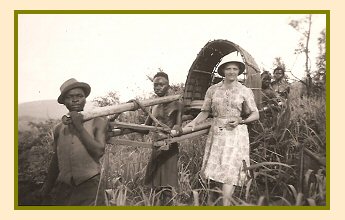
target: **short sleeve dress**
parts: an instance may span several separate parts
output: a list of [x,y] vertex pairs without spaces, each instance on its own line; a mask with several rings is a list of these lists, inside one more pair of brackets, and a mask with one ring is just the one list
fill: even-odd
[[245,175],[243,171],[243,159],[249,167],[249,137],[247,127],[245,124],[240,124],[233,129],[225,125],[230,117],[240,117],[244,101],[251,112],[257,110],[253,93],[250,89],[238,82],[230,89],[225,89],[223,86],[223,82],[221,82],[212,86],[207,90],[203,106],[201,110],[211,112],[213,116],[213,121],[206,143],[205,152],[202,165],[201,174],[204,178],[211,179],[215,181],[232,185],[242,185],[245,179]]

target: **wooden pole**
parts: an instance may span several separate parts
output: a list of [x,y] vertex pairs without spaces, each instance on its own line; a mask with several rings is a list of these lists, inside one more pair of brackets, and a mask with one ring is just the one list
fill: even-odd
[[[124,126],[126,125],[125,123],[115,122],[111,122],[110,124],[112,125],[121,124],[122,127],[122,125],[127,128],[125,128],[119,129],[121,128],[116,128],[111,131],[108,132],[108,136],[112,137],[119,136],[135,132],[135,131],[131,129],[144,130],[158,130],[159,127],[149,126],[138,125],[134,126],[134,124],[131,128],[128,123],[128,126]],[[195,127],[193,131],[191,127],[187,127],[183,128],[181,133],[176,132],[178,131],[172,130],[171,132],[171,136],[175,137],[191,133],[197,131],[205,129],[207,129],[211,126],[211,122],[209,121],[210,122],[205,122],[200,124],[196,126]]]
[[[133,111],[137,109],[138,109],[137,103],[129,102],[128,103],[124,103],[116,105],[101,107],[99,107],[89,111],[84,111],[80,112],[83,116],[84,121],[87,121],[97,117],[101,117],[110,115],[120,113],[127,111]],[[170,95],[172,96],[167,96],[151,99],[139,101],[142,105],[142,106],[146,107],[159,104],[166,103],[178,100],[181,98],[181,95]],[[66,114],[64,117],[68,117]]]
[[116,144],[130,146],[138,147],[149,148],[153,146],[159,147],[162,146],[176,142],[179,142],[184,140],[193,138],[201,135],[206,134],[209,132],[209,129],[205,128],[207,129],[204,129],[196,131],[176,137],[170,138],[166,138],[153,142],[142,142],[129,140],[123,139],[116,139],[115,137],[111,137],[107,142],[109,144]]
[[209,132],[209,129],[201,129],[203,130],[196,131],[186,134],[181,135],[181,136],[170,138],[172,139],[165,139],[157,141],[152,144],[155,146],[163,146],[167,144],[170,144],[175,142],[179,142],[184,140],[193,138],[201,135],[206,134]]
[[142,131],[162,131],[169,132],[170,130],[170,129],[168,130],[167,128],[155,126],[141,125],[131,123],[127,123],[116,121],[112,122],[109,122],[110,126],[122,129],[130,129]]
[[206,122],[199,124],[195,126],[194,130],[192,130],[192,127],[185,127],[183,128],[181,133],[179,134],[174,130],[171,131],[171,136],[175,137],[176,136],[184,135],[198,131],[205,129],[209,129],[207,128],[211,127],[211,123],[213,122],[209,121],[207,122]]
[[187,139],[196,137],[201,135],[206,134],[209,132],[209,127],[211,126],[211,122],[210,121],[197,125],[194,129],[193,131],[191,127],[187,127],[182,129],[182,133],[178,134],[177,132],[172,132],[171,135],[172,139],[167,136],[163,137],[155,142],[154,143],[150,142],[149,143],[124,140],[122,139],[116,139],[113,137],[129,133],[131,133],[131,130],[127,129],[114,129],[112,132],[111,137],[107,142],[107,143],[118,144],[120,143],[124,145],[137,146],[143,147],[156,146],[161,146],[163,145],[181,141]]

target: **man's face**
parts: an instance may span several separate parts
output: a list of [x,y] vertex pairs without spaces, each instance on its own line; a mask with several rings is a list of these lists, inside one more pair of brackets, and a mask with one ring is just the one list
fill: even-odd
[[277,69],[279,70],[275,70],[274,72],[274,76],[275,80],[279,80],[282,79],[283,75],[284,75],[283,70]]
[[157,77],[153,80],[154,90],[155,94],[156,94],[160,97],[165,96],[169,88],[169,83],[167,79],[163,77]]
[[77,112],[83,111],[84,107],[86,103],[86,98],[83,89],[79,88],[75,88],[70,90],[66,93],[64,100],[64,104],[69,111],[79,111]]
[[267,75],[265,75],[262,79],[262,88],[268,88],[271,83],[271,77]]

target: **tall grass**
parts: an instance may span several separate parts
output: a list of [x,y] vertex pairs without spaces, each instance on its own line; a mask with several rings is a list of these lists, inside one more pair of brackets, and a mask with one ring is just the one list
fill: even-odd
[[[325,205],[326,198],[326,168],[313,158],[306,154],[303,149],[307,149],[318,157],[324,158],[326,151],[326,113],[324,97],[316,97],[302,98],[292,92],[290,96],[289,109],[284,109],[277,115],[276,124],[263,118],[258,122],[250,126],[251,156],[251,164],[247,164],[247,180],[244,186],[236,188],[230,201],[230,205],[269,205],[290,206],[299,205],[308,206]],[[201,166],[206,137],[206,136],[181,142],[178,165],[179,169],[179,189],[176,189],[173,205],[205,205],[210,206],[222,204],[222,192],[219,187],[212,186],[206,181],[201,178],[199,174]],[[143,177],[150,149],[134,149],[130,147],[118,146],[112,146],[113,157],[109,162],[111,166],[111,178],[121,178],[121,184],[113,186],[112,190],[128,188],[127,194],[128,200],[126,205],[151,205],[160,204],[157,200],[159,196],[143,185]]]
[[[244,206],[248,205],[291,206],[297,205],[310,206],[321,206],[326,205],[326,167],[315,158],[326,158],[326,120],[325,97],[317,97],[301,98],[292,92],[290,98],[289,109],[283,109],[273,122],[262,117],[260,121],[250,126],[251,158],[250,164],[244,164],[246,167],[247,179],[242,187],[236,187],[233,195],[230,199],[230,205]],[[161,191],[155,191],[144,185],[145,171],[151,150],[147,148],[113,145],[108,144],[106,149],[106,153],[102,160],[103,168],[103,180],[106,187],[106,192],[100,192],[100,196],[105,196],[107,206],[152,206],[161,205],[160,199]],[[175,206],[207,206],[222,205],[223,196],[220,186],[214,185],[200,177],[200,171],[206,139],[206,135],[194,139],[186,140],[180,143],[178,166],[179,173],[178,177],[179,189],[173,189],[171,204]],[[47,164],[46,157],[38,157],[33,161],[27,161],[25,155],[31,154],[48,155],[52,149],[48,146],[52,138],[48,135],[44,135],[39,138],[45,131],[49,134],[50,129],[44,129],[34,140],[26,141],[30,136],[20,135],[19,150],[21,163],[19,175],[42,176],[42,169],[33,169],[32,167],[45,167],[38,164]],[[135,134],[131,134],[124,137],[133,140],[149,141],[150,137]],[[137,123],[141,123],[137,115],[124,115],[126,121],[130,119]],[[312,153],[315,157],[311,157],[305,150]]]

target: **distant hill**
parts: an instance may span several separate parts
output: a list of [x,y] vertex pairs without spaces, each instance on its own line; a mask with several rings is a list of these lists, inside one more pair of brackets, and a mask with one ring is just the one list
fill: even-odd
[[[18,116],[19,130],[26,130],[30,128],[28,125],[29,122],[41,122],[45,121],[49,119],[61,119],[62,116],[68,112],[65,106],[60,104],[55,100],[39,100],[41,101],[37,101],[22,103],[18,105]],[[93,102],[87,102],[86,106],[85,106],[84,110],[89,110],[95,107]]]
[[27,116],[32,118],[53,119],[57,119],[59,118],[67,112],[65,106],[60,104],[58,104],[56,100],[40,100],[42,101],[37,101],[22,103],[18,105],[18,114],[19,118],[21,118]]

